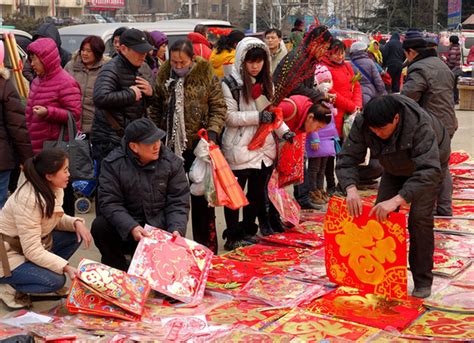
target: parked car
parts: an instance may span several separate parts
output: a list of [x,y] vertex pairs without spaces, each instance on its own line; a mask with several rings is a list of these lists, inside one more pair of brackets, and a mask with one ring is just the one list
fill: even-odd
[[101,15],[97,14],[84,14],[81,16],[81,20],[86,24],[91,23],[106,23],[106,21]]
[[64,20],[62,18],[58,18],[54,16],[48,16],[44,17],[44,22],[47,23],[53,23],[55,25],[59,26],[64,24]]
[[79,19],[81,18],[73,17],[65,17],[64,20],[64,25],[75,25],[84,24],[83,20]]
[[115,18],[111,17],[104,17],[104,19],[105,19],[107,23],[116,23],[117,21],[116,22]]
[[116,15],[115,18],[116,22],[129,23],[135,23],[136,21],[136,20],[132,15],[128,14],[122,14],[120,15]]
[[201,24],[211,28],[219,28],[230,29],[234,28],[229,22],[217,20],[195,19],[178,19],[176,20],[166,20],[155,22],[146,22],[123,24],[125,23],[90,24],[78,25],[60,28],[59,32],[61,36],[62,44],[63,48],[71,52],[78,50],[83,39],[89,35],[97,35],[103,39],[106,47],[106,53],[110,54],[113,50],[112,41],[112,34],[118,27],[125,26],[142,30],[149,31],[159,30],[167,34],[170,45],[179,39],[184,39],[189,32],[193,32],[195,26]]

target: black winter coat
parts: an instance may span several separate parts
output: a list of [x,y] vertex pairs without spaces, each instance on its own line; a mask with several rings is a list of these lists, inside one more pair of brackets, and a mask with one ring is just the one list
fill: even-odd
[[382,51],[383,59],[383,67],[396,66],[401,66],[405,59],[403,46],[400,41],[400,37],[398,33],[394,33],[387,44],[384,47]]
[[108,112],[115,120],[118,126],[123,129],[133,120],[147,116],[146,110],[150,102],[152,97],[143,96],[140,101],[136,102],[136,97],[134,91],[129,87],[136,84],[135,80],[137,76],[147,79],[152,86],[152,80],[141,74],[138,68],[134,66],[122,55],[118,54],[102,67],[97,77],[94,88],[93,95],[94,104],[96,108],[91,133],[91,140],[93,144],[93,157],[99,161],[106,157],[114,148],[120,145],[121,139],[123,132],[114,129],[112,123],[107,118],[105,113]]
[[123,240],[131,239],[131,230],[138,225],[148,224],[171,232],[177,231],[184,237],[186,232],[189,210],[190,193],[189,186],[185,173],[182,160],[162,144],[159,159],[144,166],[138,163],[137,158],[129,148],[126,142],[122,139],[122,144],[111,153],[103,160],[99,180],[98,199],[101,213],[106,219],[118,232]]
[[5,68],[1,68],[0,71],[0,171],[14,170],[16,163],[24,163],[26,159],[33,155],[29,134],[26,126],[25,113],[24,107],[21,102],[18,94],[13,83],[10,79],[10,72]]
[[400,121],[394,133],[389,139],[384,141],[375,135],[364,121],[363,115],[358,115],[354,122],[349,135],[345,142],[337,161],[336,172],[339,181],[343,189],[358,183],[358,175],[357,168],[359,164],[363,162],[368,148],[370,148],[371,157],[376,158],[384,168],[384,172],[396,176],[404,176],[409,177],[398,194],[409,203],[419,194],[436,191],[437,184],[439,184],[442,170],[446,170],[450,154],[450,140],[448,132],[441,122],[421,108],[416,102],[403,95],[392,95],[404,106],[400,114]]

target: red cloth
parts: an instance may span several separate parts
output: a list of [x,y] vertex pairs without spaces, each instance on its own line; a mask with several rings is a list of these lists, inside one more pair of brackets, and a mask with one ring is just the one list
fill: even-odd
[[326,65],[331,73],[333,81],[333,87],[330,93],[336,95],[335,104],[337,111],[335,118],[335,123],[339,134],[342,138],[342,130],[344,119],[344,113],[351,113],[355,111],[356,107],[362,108],[362,97],[361,88],[359,82],[356,82],[352,88],[352,79],[354,75],[352,68],[348,62],[344,62],[343,64],[339,64],[332,62],[327,59],[323,59],[323,64]]
[[[277,106],[282,109],[283,113],[283,119],[291,131],[292,131],[298,134],[299,133],[305,132],[304,128],[304,124],[306,120],[308,112],[313,103],[308,97],[300,95],[294,95],[289,97],[289,100],[285,99]],[[296,106],[296,112],[295,109],[295,104]]]
[[[37,77],[33,80],[28,97],[25,115],[28,129],[30,134],[31,142],[34,153],[41,151],[43,147],[43,142],[49,140],[57,140],[62,126],[68,122],[68,111],[72,113],[75,117],[78,131],[80,127],[80,118],[82,110],[81,91],[79,84],[74,78],[61,68],[61,62],[58,50],[55,42],[49,38],[41,38],[28,45],[28,52],[36,55],[44,65],[45,73],[42,77]],[[33,106],[37,105],[44,106],[49,110],[45,118],[41,118],[33,114]]]
[[187,37],[193,44],[194,54],[198,56],[200,56],[207,60],[209,60],[212,51],[210,47],[211,47],[210,43],[209,42],[202,34],[194,32],[190,32]]
[[469,53],[467,57],[467,64],[474,63],[474,46],[472,46],[469,51]]

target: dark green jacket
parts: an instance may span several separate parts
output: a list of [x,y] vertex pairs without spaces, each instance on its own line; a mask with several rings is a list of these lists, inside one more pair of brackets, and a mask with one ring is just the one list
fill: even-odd
[[[188,149],[192,148],[193,144],[198,140],[197,132],[202,128],[206,128],[209,131],[214,131],[219,135],[224,127],[227,109],[219,79],[215,76],[211,65],[205,60],[200,57],[196,57],[194,65],[189,73],[185,78],[184,87],[185,98],[184,105],[184,112]],[[167,119],[168,107],[171,95],[172,95],[167,85],[171,76],[171,67],[168,60],[161,66],[157,76],[155,86],[155,92],[156,96],[152,105],[149,111],[151,117],[160,128],[167,131]]]
[[339,181],[343,189],[358,182],[357,166],[364,160],[368,147],[371,152],[371,157],[378,158],[385,172],[395,176],[404,176],[409,177],[403,186],[399,193],[407,202],[411,202],[418,194],[434,191],[439,183],[442,170],[447,168],[450,152],[450,140],[448,132],[441,122],[421,108],[417,103],[403,95],[393,95],[403,105],[404,109],[400,116],[400,121],[393,135],[386,142],[375,135],[364,121],[363,115],[358,115],[354,122],[348,138],[345,142],[337,161],[336,172]]

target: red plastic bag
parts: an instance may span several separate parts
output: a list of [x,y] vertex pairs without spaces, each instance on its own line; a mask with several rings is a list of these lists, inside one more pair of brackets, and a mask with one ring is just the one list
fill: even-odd
[[392,85],[392,79],[389,73],[387,72],[380,74],[383,82],[384,82],[385,85],[390,86]]
[[280,127],[283,122],[283,113],[281,108],[277,107],[272,107],[271,110],[276,116],[274,122],[269,124],[260,124],[254,136],[248,146],[248,150],[252,151],[257,149],[262,148],[269,134],[273,131]]
[[294,184],[301,184],[304,180],[304,157],[306,137],[306,133],[300,133],[293,138],[293,143],[288,142],[284,142],[279,150],[278,163],[276,167],[279,174],[278,177],[278,186],[281,188]]
[[289,195],[285,189],[278,186],[279,180],[278,181],[279,176],[277,170],[273,171],[273,172],[268,184],[268,192],[269,198],[272,203],[275,207],[279,213],[283,222],[292,224],[296,227],[299,223],[301,210],[299,204]]
[[219,146],[208,140],[206,129],[201,129],[198,134],[202,138],[206,140],[210,143],[209,150],[213,172],[213,177],[216,195],[216,201],[215,206],[224,206],[235,210],[247,205],[248,205],[248,201],[243,191],[220,149]]

